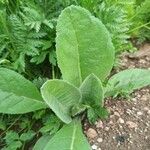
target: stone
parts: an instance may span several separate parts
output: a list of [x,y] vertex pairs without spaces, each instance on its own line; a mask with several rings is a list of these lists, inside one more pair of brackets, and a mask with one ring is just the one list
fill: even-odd
[[104,131],[105,129],[105,131],[109,131],[109,127],[105,127]]
[[119,123],[124,124],[124,120],[121,118],[119,118],[118,121]]
[[132,101],[136,102],[138,100],[136,98],[132,98]]
[[95,136],[96,138],[98,134],[97,133],[93,128],[89,128],[86,134],[87,134],[87,136],[91,139],[95,138]]
[[92,148],[93,150],[97,150],[97,145],[94,144],[93,146],[92,144]]
[[128,110],[127,108],[126,113],[130,115],[131,113],[132,115],[132,112],[129,108]]
[[144,107],[144,111],[149,111],[149,108],[148,107]]
[[99,143],[100,143],[104,140],[102,138],[98,138],[97,141]]
[[120,114],[116,111],[115,110],[114,115],[120,117]]
[[141,101],[147,101],[147,99],[148,99],[146,95],[144,95],[141,97]]
[[104,128],[103,123],[101,120],[99,120],[96,125],[97,128],[102,128],[103,129]]
[[139,126],[137,124],[131,121],[127,121],[126,123],[129,128],[137,128]]
[[143,115],[143,113],[141,112],[137,112],[138,117],[139,116]]
[[110,120],[109,123],[111,125],[113,125],[114,124],[112,120]]
[[149,111],[148,109],[147,114],[150,115],[150,110]]

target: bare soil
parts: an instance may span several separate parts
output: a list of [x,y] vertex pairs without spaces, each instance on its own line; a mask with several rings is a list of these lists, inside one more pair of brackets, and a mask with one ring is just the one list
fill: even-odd
[[[93,150],[150,150],[150,87],[147,87],[136,91],[132,94],[131,95],[131,100],[126,100],[123,98],[110,99],[106,100],[105,106],[110,112],[110,117],[106,120],[99,120],[94,124],[96,125],[90,125],[87,121],[84,125],[85,131],[85,133],[87,136]],[[123,54],[121,57],[121,65],[119,69],[116,71],[123,70],[129,68],[149,68],[150,70],[150,49],[149,44],[146,48],[146,49],[141,47],[140,51],[139,51],[134,54]]]

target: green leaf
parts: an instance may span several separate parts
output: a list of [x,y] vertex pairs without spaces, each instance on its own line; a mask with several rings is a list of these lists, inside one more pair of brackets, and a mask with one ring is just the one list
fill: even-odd
[[99,106],[94,106],[96,107],[92,107],[87,110],[87,117],[88,119],[91,124],[95,123],[97,120],[97,119],[101,118],[102,119],[107,119],[109,115],[109,114],[106,108]]
[[88,76],[84,81],[80,87],[80,90],[82,94],[82,102],[87,105],[92,106],[102,106],[104,105],[104,101],[103,100],[104,96],[102,84],[99,78],[93,74],[92,74]]
[[0,113],[4,113],[17,114],[25,113],[37,110],[44,108],[46,108],[46,104],[42,101],[42,98],[39,92],[35,86],[31,82],[27,80],[22,76],[15,72],[4,68],[0,68]]
[[2,150],[17,150],[21,148],[22,144],[20,141],[14,141],[7,146],[7,147],[2,148]]
[[134,90],[142,88],[142,87],[150,85],[150,70],[142,69],[128,69],[130,70],[125,70],[118,73],[111,77],[108,82],[107,86],[105,90],[105,97],[113,96],[118,94],[125,93],[132,93]]
[[59,130],[63,123],[61,121],[54,113],[51,113],[47,114],[42,117],[42,121],[43,125],[40,129],[39,132],[42,132],[40,133],[44,134],[49,132],[50,135],[56,134],[55,133]]
[[98,117],[102,119],[107,119],[109,115],[109,114],[108,110],[104,107],[99,106],[98,108],[98,106],[94,108],[94,110]]
[[24,133],[21,134],[20,139],[20,140],[26,142],[24,141],[28,141],[32,139],[36,134],[33,130],[29,130],[28,132]]
[[[94,123],[98,118],[104,116],[102,115],[103,111],[104,101],[104,96],[103,87],[101,82],[99,78],[93,74],[92,74],[88,76],[84,81],[80,87],[80,90],[82,94],[82,103],[86,105],[87,105],[87,116],[90,122],[90,123]],[[101,112],[101,116],[100,114]]]
[[60,130],[54,137],[52,137],[43,150],[60,150],[58,149],[65,150],[91,150],[90,146],[87,141],[85,137],[82,132],[82,128],[80,122],[78,121],[74,121],[70,123],[71,124],[66,125],[61,129]]
[[95,112],[93,108],[89,108],[87,111],[87,115],[88,121],[92,124],[93,124],[97,121],[98,117],[98,116]]
[[63,79],[68,81],[78,87],[80,86],[82,82],[89,74],[93,73],[99,78],[103,81],[107,76],[111,70],[114,62],[114,49],[111,40],[110,36],[107,30],[100,20],[91,15],[90,12],[83,8],[78,6],[70,6],[63,10],[58,20],[57,25],[56,51],[57,56],[58,64],[61,70],[63,77]]
[[45,135],[43,136],[38,140],[33,148],[33,150],[44,150],[42,149],[46,146],[44,145],[48,145],[47,144],[51,138],[51,136],[49,135]]
[[66,123],[70,123],[72,121],[71,114],[71,109],[74,105],[78,105],[78,104],[81,100],[81,94],[79,90],[77,88],[70,84],[62,80],[49,80],[42,86],[41,91],[43,98],[48,105],[62,121]]
[[71,112],[72,116],[75,116],[83,112],[87,109],[88,106],[83,104],[79,103],[79,105],[74,105],[76,106],[72,107]]
[[0,130],[5,130],[6,128],[6,122],[4,120],[0,119]]
[[4,138],[7,145],[8,145],[17,140],[19,140],[19,136],[18,133],[17,133],[14,131],[11,130],[6,132],[6,136]]

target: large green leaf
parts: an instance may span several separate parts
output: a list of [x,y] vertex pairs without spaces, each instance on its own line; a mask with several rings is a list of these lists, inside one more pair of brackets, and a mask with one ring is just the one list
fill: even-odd
[[73,122],[69,124],[64,126],[54,137],[52,137],[48,143],[43,149],[44,150],[91,150],[90,146],[87,141],[84,135],[83,135],[81,126],[80,122],[76,121],[73,121]]
[[104,96],[102,84],[99,78],[93,74],[92,74],[88,76],[84,81],[80,87],[80,90],[82,94],[82,102],[85,104],[92,106],[103,106],[103,100]]
[[63,79],[68,81],[78,87],[80,86],[82,82],[89,74],[94,73],[99,79],[104,80],[111,70],[113,65],[114,59],[114,49],[111,40],[110,36],[107,30],[100,20],[91,15],[87,10],[81,7],[77,6],[71,6],[63,10],[58,20],[57,27],[56,50],[57,57],[58,61],[58,64],[61,70],[63,77]]
[[99,117],[103,118],[105,117],[107,112],[105,108],[103,108],[104,104],[104,96],[103,87],[101,82],[99,78],[93,74],[92,74],[88,76],[84,81],[80,87],[80,88],[82,95],[82,102],[86,105],[90,107],[87,107],[87,114],[88,120],[92,123],[94,123]]
[[109,79],[107,86],[105,90],[106,94],[105,92],[105,97],[112,96],[122,93],[129,93],[134,92],[132,91],[140,88],[141,88],[145,86],[150,85],[150,70],[142,69],[128,69],[130,70],[125,70],[120,72],[117,74],[116,74]]
[[50,140],[51,139],[51,135],[45,135],[43,136],[38,140],[33,148],[33,150],[43,150],[44,148]]
[[22,76],[15,72],[4,68],[0,68],[0,113],[4,113],[17,114],[25,113],[37,110],[44,108],[46,108],[46,106],[45,102],[42,101],[42,98],[39,92],[35,86],[34,84],[27,80]]
[[42,86],[41,91],[43,98],[45,101],[49,106],[62,121],[66,123],[70,123],[72,121],[71,114],[71,108],[75,106],[76,105],[78,105],[81,100],[81,94],[79,90],[77,88],[70,84],[62,80],[58,80],[54,79],[56,80],[50,80],[48,81]]

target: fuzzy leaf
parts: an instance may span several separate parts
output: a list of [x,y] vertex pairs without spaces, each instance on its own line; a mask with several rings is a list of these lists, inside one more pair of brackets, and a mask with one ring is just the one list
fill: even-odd
[[62,121],[66,123],[70,123],[72,121],[71,114],[71,108],[76,105],[81,101],[81,94],[79,90],[77,88],[70,84],[62,80],[49,80],[42,86],[41,91],[43,98],[48,105]]
[[93,107],[92,109],[92,107],[87,110],[87,117],[90,123],[93,124],[100,118],[101,119],[107,119],[109,115],[109,113],[106,108],[100,106],[97,106]]
[[44,145],[48,145],[47,144],[51,138],[51,136],[49,135],[45,135],[40,138],[39,139],[36,143],[34,147],[33,146],[33,150],[44,150],[42,149],[46,146]]
[[94,106],[103,106],[103,102],[104,104],[103,100],[104,96],[102,84],[99,78],[93,74],[92,74],[88,76],[84,81],[80,87],[80,88],[82,95],[82,102],[87,105]]
[[73,121],[73,122],[67,125],[66,125],[61,129],[60,130],[54,137],[52,137],[43,150],[91,150],[90,146],[87,141],[84,135],[83,135],[81,126],[80,122],[77,121]]
[[25,142],[30,140],[37,134],[32,130],[27,131],[29,132],[23,133],[21,134],[20,139],[20,140]]
[[100,20],[91,15],[90,12],[85,9],[78,6],[70,6],[63,10],[58,20],[57,25],[56,51],[58,62],[58,64],[61,70],[63,77],[63,79],[68,81],[78,87],[80,86],[82,82],[89,74],[93,73],[99,78],[103,81],[109,73],[111,70],[113,65],[114,59],[114,49],[111,40],[110,36],[107,30]]
[[125,70],[118,73],[111,77],[108,82],[107,86],[105,90],[106,94],[105,92],[105,97],[112,96],[117,95],[115,94],[128,93],[132,93],[134,90],[142,88],[142,87],[150,85],[150,70],[142,69],[128,69],[130,70]]
[[8,69],[2,68],[0,68],[0,113],[20,114],[42,109],[47,107],[45,103],[42,100],[42,98],[39,92],[35,86],[34,84],[27,80],[22,76],[15,72]]

